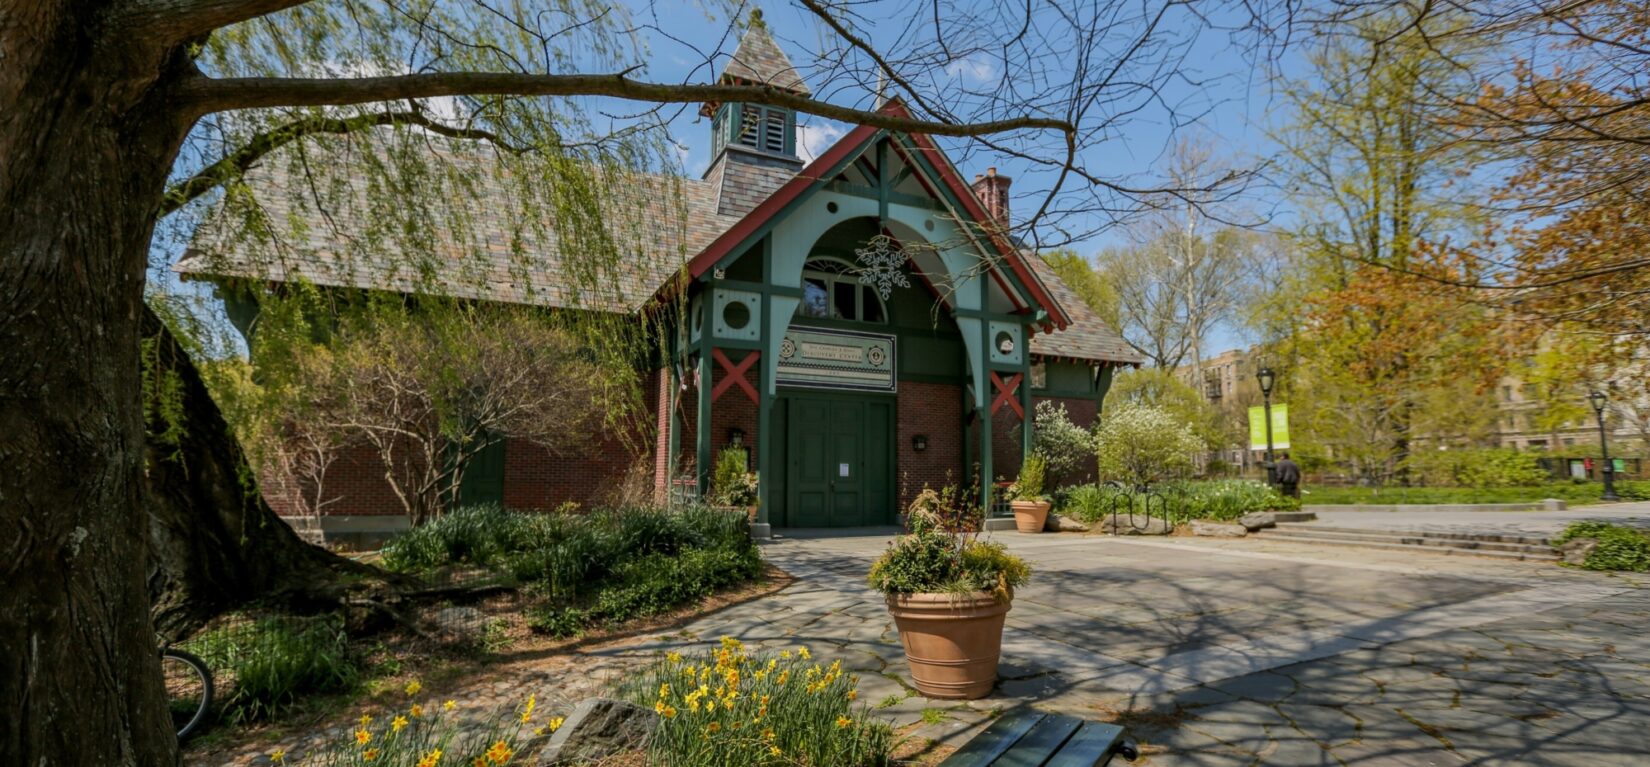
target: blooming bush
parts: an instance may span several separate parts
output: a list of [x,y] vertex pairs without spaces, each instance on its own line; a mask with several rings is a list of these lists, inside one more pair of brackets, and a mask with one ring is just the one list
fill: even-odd
[[718,649],[688,656],[671,653],[627,678],[620,695],[631,701],[652,707],[662,718],[650,746],[650,762],[673,767],[740,765],[774,765],[851,766],[888,764],[893,736],[888,726],[869,717],[863,705],[856,705],[858,678],[843,671],[839,660],[828,665],[814,662],[808,649],[750,654],[737,639],[724,637]]
[[1137,487],[1190,471],[1197,453],[1203,450],[1204,443],[1196,435],[1191,426],[1162,408],[1124,402],[1102,417],[1096,433],[1098,468],[1101,478],[1119,480]]
[[744,508],[756,505],[758,501],[758,477],[756,473],[748,471],[748,454],[743,448],[727,448],[719,453],[714,469],[711,487],[711,497],[714,505]]
[[455,701],[420,700],[421,685],[415,680],[405,688],[408,702],[405,708],[375,716],[363,713],[345,737],[304,754],[289,754],[280,749],[268,755],[274,764],[297,767],[494,767],[531,762],[531,755],[525,755],[534,739],[548,736],[560,727],[563,719],[548,712],[541,716],[536,709],[536,699],[531,697],[513,710],[496,711],[481,721],[462,721]]
[[1094,467],[1096,445],[1094,433],[1078,426],[1070,420],[1064,404],[1049,400],[1038,401],[1035,411],[1034,451],[1047,459],[1047,472],[1052,482],[1070,481],[1087,475]]

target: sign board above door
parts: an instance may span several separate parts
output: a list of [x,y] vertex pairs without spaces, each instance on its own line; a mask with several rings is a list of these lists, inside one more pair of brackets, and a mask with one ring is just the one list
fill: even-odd
[[776,374],[777,385],[811,389],[892,392],[897,390],[896,342],[894,336],[845,330],[792,326],[786,331],[781,344]]

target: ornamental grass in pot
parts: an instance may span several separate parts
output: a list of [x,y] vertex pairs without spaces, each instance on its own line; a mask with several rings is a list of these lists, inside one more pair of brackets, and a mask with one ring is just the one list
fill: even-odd
[[1044,494],[1047,461],[1040,453],[1033,453],[1026,458],[1016,482],[1007,491],[1007,498],[1013,511],[1018,532],[1025,534],[1043,533],[1052,501]]
[[969,511],[954,488],[939,493],[925,489],[907,512],[908,533],[897,537],[870,570],[869,583],[884,594],[904,646],[913,684],[926,697],[944,699],[976,699],[989,694],[995,684],[1005,617],[1011,606],[1014,588],[1026,582],[1030,568],[1001,545],[980,541],[974,531]]

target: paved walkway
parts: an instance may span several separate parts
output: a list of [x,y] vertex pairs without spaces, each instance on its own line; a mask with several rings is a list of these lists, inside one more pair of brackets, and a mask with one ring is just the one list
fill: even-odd
[[1601,575],[1540,565],[1355,550],[1324,551],[1280,541],[1131,540],[1069,535],[1000,537],[1034,566],[1034,583],[1018,594],[1005,637],[1002,683],[993,698],[961,704],[927,701],[905,687],[903,654],[880,597],[863,587],[867,563],[886,543],[887,535],[782,541],[765,552],[800,581],[779,595],[714,615],[648,647],[615,651],[626,654],[692,645],[727,633],[770,648],[806,644],[863,674],[862,697],[901,723],[925,722],[915,734],[956,746],[984,726],[992,713],[1025,706],[1123,722],[1148,747],[1149,765],[1648,765],[1650,757],[1650,579]]
[[1554,536],[1572,522],[1598,520],[1650,528],[1650,502],[1633,502],[1581,507],[1562,511],[1495,512],[1405,511],[1342,511],[1318,512],[1318,522],[1325,526],[1356,528],[1420,530],[1444,532],[1469,532],[1514,534],[1532,536]]
[[[999,536],[1034,567],[1033,583],[1019,592],[1008,618],[999,689],[988,699],[963,703],[928,701],[909,689],[903,653],[881,597],[865,588],[865,572],[893,531],[856,537],[790,538],[765,547],[765,555],[799,579],[778,594],[726,609],[666,633],[501,668],[461,690],[430,690],[469,705],[514,704],[533,692],[545,712],[563,712],[632,667],[665,651],[697,649],[727,634],[768,649],[806,645],[827,662],[838,658],[862,678],[860,698],[919,738],[955,747],[984,728],[993,715],[1024,706],[1123,723],[1145,748],[1149,767],[1465,765],[1650,765],[1650,578],[1584,572],[1540,564],[1344,548],[1325,550],[1280,540],[1130,539],[1075,535]],[[191,764],[263,763],[276,738],[194,753]],[[294,754],[325,737],[346,737],[353,712],[330,728],[278,739]]]

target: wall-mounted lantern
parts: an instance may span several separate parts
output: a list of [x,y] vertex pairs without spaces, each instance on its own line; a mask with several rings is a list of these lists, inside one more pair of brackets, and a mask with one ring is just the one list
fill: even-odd
[[928,439],[926,435],[919,434],[912,437],[912,449],[916,452],[924,452],[928,447]]
[[729,428],[727,440],[729,447],[738,449],[743,448],[745,435],[744,431],[737,427]]

